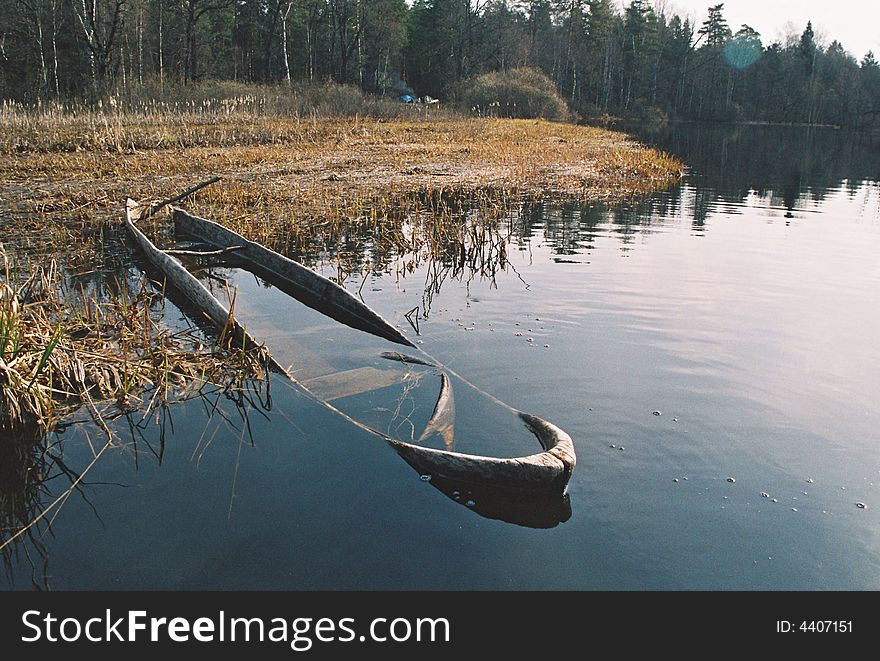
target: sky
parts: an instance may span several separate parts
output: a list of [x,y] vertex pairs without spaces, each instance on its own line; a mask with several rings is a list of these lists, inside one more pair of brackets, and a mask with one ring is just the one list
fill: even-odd
[[[734,33],[745,22],[760,33],[765,46],[777,40],[784,42],[786,33],[794,32],[800,35],[810,19],[818,41],[826,46],[835,39],[842,43],[845,49],[860,60],[869,49],[880,57],[880,0],[725,0],[723,14]],[[706,19],[708,6],[718,4],[722,0],[654,0],[655,5],[666,6],[667,12],[691,16],[699,25]]]

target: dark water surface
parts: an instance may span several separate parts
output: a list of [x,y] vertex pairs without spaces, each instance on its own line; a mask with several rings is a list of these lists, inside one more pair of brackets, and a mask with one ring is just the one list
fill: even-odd
[[[150,423],[124,447],[106,453],[88,475],[88,485],[67,501],[44,541],[45,564],[32,547],[19,546],[10,561],[8,587],[27,588],[33,579],[65,589],[879,589],[880,574],[880,143],[868,136],[798,129],[677,127],[642,137],[676,153],[693,168],[681,186],[624,209],[563,205],[528,208],[510,219],[509,265],[490,277],[451,275],[427,295],[428,266],[349,281],[369,305],[416,338],[403,315],[418,305],[421,346],[475,385],[513,406],[553,421],[573,436],[579,463],[569,486],[570,510],[551,528],[533,528],[488,518],[434,489],[380,441],[285,383],[273,379],[270,411],[255,400],[240,407],[221,396],[172,407],[159,462],[160,426]],[[393,367],[375,355],[394,346],[333,324],[294,302],[260,302],[273,291],[245,275],[226,272],[239,286],[238,312],[257,336],[261,329],[282,360],[297,365],[297,344],[340,369]],[[338,400],[340,408],[404,439],[424,425],[440,383],[431,371],[412,366],[408,379],[423,369],[422,379]],[[537,444],[506,411],[463,383],[455,383],[458,449],[511,456],[537,450]],[[82,468],[92,457],[81,427],[72,427],[62,436],[65,462]]]

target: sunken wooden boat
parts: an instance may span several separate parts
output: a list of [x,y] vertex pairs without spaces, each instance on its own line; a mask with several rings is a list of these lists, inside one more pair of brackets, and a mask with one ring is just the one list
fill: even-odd
[[[439,484],[472,485],[479,488],[506,490],[553,499],[567,506],[566,488],[577,462],[572,438],[560,428],[538,417],[513,409],[525,426],[539,441],[543,451],[528,456],[501,458],[462,453],[451,450],[451,431],[454,408],[450,383],[443,367],[427,354],[422,358],[386,351],[382,357],[403,362],[421,363],[441,370],[441,388],[437,403],[420,441],[432,433],[441,436],[449,449],[440,450],[398,440],[350,417],[311,389],[308,381],[299,381],[286,369],[270,358],[273,367],[322,404],[360,428],[382,438],[416,471]],[[341,286],[310,269],[212,221],[195,216],[179,208],[172,208],[175,230],[211,247],[208,254],[228,251],[278,288],[306,304],[345,324],[395,343],[419,349],[396,328]],[[232,327],[244,341],[259,346],[259,338],[251,338],[230,312],[171,252],[157,248],[137,226],[138,221],[153,211],[128,199],[125,218],[127,228],[150,263],[164,273],[168,281],[220,329]]]

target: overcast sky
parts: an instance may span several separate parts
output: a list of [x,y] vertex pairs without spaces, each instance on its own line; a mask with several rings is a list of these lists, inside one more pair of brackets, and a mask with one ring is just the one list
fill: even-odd
[[[880,57],[880,0],[727,0],[724,4],[723,14],[734,32],[745,22],[762,34],[762,43],[767,45],[775,40],[783,41],[786,33],[791,31],[801,34],[810,19],[817,37],[826,45],[836,38],[859,60],[869,49]],[[717,4],[722,0],[660,0],[670,11],[693,17],[699,25],[706,19],[708,6]]]

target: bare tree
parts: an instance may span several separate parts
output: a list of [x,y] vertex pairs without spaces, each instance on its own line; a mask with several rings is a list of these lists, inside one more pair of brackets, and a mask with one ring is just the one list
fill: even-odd
[[33,41],[39,57],[40,67],[41,93],[47,97],[49,93],[49,86],[48,69],[45,56],[44,35],[43,28],[44,16],[46,9],[45,0],[17,0],[26,17],[25,25],[27,34]]
[[164,0],[158,0],[158,59],[159,71],[160,89],[164,91],[165,70],[164,65],[164,37],[163,14]]
[[288,48],[287,21],[293,5],[293,0],[288,0],[285,8],[282,14],[282,39],[283,61],[285,73],[285,78],[288,86],[292,86]]
[[234,0],[178,0],[177,10],[181,13],[184,24],[185,47],[184,62],[184,80],[188,82],[197,78],[199,73],[198,68],[198,43],[197,24],[207,14],[219,11],[228,8],[233,4]]
[[58,19],[57,21],[60,0],[51,0],[50,6],[52,23],[51,26],[51,41],[53,60],[53,73],[54,91],[56,99],[60,95],[59,80],[59,76],[58,72],[59,64],[57,43],[58,27]]
[[115,40],[124,15],[125,0],[69,0],[84,35],[88,51],[94,89],[96,94],[102,93],[110,72],[111,57],[115,47]]

